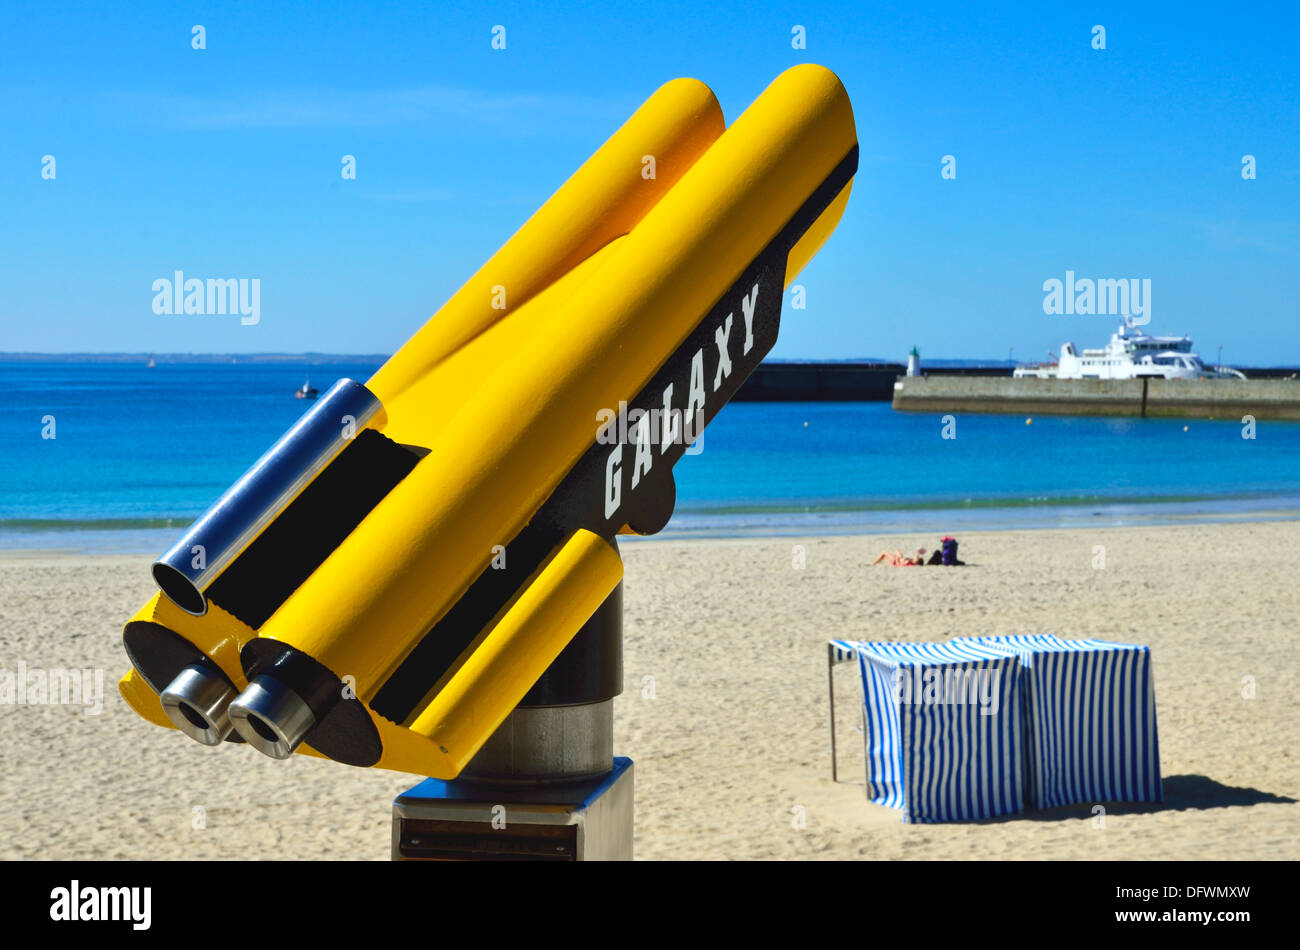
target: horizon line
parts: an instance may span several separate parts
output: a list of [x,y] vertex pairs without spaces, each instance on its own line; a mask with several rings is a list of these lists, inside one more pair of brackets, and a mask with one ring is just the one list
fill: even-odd
[[[381,364],[391,357],[392,353],[336,353],[310,350],[297,352],[271,351],[247,352],[216,352],[86,351],[63,352],[19,351],[0,351],[0,362],[20,363],[61,362],[79,363],[140,361],[153,360],[176,364],[252,361],[294,363],[313,361],[320,363],[350,363]],[[762,365],[797,364],[845,365],[851,364],[905,366],[907,360],[863,356],[850,358],[834,357],[781,357],[763,359]],[[1025,361],[986,357],[934,357],[921,360],[921,366],[942,366],[946,364],[963,364],[969,366],[1014,367]],[[1242,363],[1234,365],[1241,369],[1264,370],[1287,370],[1300,369],[1300,364],[1268,364]]]

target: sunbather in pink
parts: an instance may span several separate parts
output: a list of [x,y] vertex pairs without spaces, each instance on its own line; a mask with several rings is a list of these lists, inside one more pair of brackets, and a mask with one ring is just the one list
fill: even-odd
[[910,558],[903,555],[897,550],[893,552],[883,551],[872,564],[878,564],[885,560],[891,566],[899,567],[910,566],[925,566],[925,548],[919,549],[915,558]]

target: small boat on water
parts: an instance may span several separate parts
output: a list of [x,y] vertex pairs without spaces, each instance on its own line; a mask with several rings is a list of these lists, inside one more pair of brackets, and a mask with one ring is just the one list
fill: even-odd
[[1234,368],[1206,365],[1192,349],[1192,341],[1189,337],[1157,336],[1146,335],[1127,318],[1104,348],[1078,350],[1071,341],[1064,344],[1057,362],[1049,364],[1028,364],[1015,367],[1012,376],[1066,379],[1133,379],[1137,378],[1200,379],[1246,378],[1244,374]]
[[311,386],[309,376],[302,386],[295,391],[295,398],[300,399],[315,399],[318,395],[318,390]]

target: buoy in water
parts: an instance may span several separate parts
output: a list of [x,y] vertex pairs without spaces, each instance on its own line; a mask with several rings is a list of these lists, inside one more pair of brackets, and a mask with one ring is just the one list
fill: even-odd
[[1026,418],[1025,423],[1028,427],[1028,425],[1032,425],[1033,421],[1032,417],[1028,417],[1030,418]]

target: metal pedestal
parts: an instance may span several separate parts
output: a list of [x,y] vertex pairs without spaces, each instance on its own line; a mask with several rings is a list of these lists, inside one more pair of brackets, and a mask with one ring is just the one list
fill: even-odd
[[392,853],[393,860],[516,860],[541,861],[631,860],[634,799],[633,764],[629,758],[616,757],[611,771],[596,778],[532,785],[516,783],[492,785],[479,782],[427,780],[401,794],[394,802]]
[[401,794],[394,802],[392,853],[393,860],[630,860],[632,856],[633,806],[633,767],[630,759],[613,756],[612,700],[622,689],[622,590],[620,584],[454,781],[427,780]]

